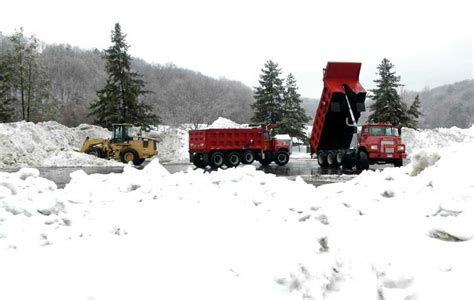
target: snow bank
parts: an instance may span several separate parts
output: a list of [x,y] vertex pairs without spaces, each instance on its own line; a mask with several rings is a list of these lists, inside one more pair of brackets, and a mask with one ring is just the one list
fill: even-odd
[[36,124],[22,121],[24,122],[6,123],[0,123],[0,168],[24,166],[84,166],[93,165],[97,166],[112,165],[117,165],[116,162],[105,160],[74,152],[80,148],[87,136],[105,138],[110,137],[110,132],[103,128],[97,126],[82,124],[75,128],[69,128],[56,122],[45,122]]
[[[111,134],[107,129],[98,126],[82,124],[75,128],[69,128],[55,122],[34,123],[28,122],[17,122],[13,123],[0,123],[0,168],[14,168],[23,166],[62,167],[95,166],[123,166],[122,163],[112,160],[101,159],[78,152],[86,137],[110,138]],[[187,131],[167,126],[159,126],[157,131],[153,131],[148,135],[158,139],[159,158],[163,161],[185,161],[189,158],[187,152],[188,142],[188,136]]]
[[474,160],[459,161],[460,157],[468,157],[474,152],[474,141],[463,138],[460,143],[451,142],[448,147],[422,152],[405,167],[363,172],[351,181],[315,187],[305,183],[299,177],[294,181],[257,171],[253,165],[210,173],[198,170],[169,174],[155,159],[141,171],[127,165],[122,174],[87,174],[81,170],[71,174],[72,180],[64,189],[56,189],[54,184],[39,177],[36,169],[24,169],[16,173],[0,173],[0,266],[1,298],[12,299],[339,299],[474,299],[471,279],[474,274],[474,261],[471,257],[474,250],[474,186],[470,173],[474,167]]

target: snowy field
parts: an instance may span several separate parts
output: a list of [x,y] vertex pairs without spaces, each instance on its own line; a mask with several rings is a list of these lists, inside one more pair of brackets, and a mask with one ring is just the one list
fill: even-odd
[[[126,165],[122,174],[87,174],[82,171],[72,172],[70,184],[59,190],[53,182],[40,177],[37,168],[24,168],[14,173],[0,172],[0,299],[263,299],[428,299],[474,299],[474,290],[471,283],[474,274],[474,181],[471,174],[474,167],[474,127],[404,132],[403,139],[411,153],[411,161],[406,167],[364,172],[350,181],[315,187],[298,178],[294,181],[257,171],[253,165],[209,173],[198,170],[169,174],[155,158],[142,171]],[[54,141],[42,135],[55,133],[60,124],[42,123],[50,130],[37,128],[30,133],[25,129],[30,123],[11,125],[0,124],[2,162],[11,149],[18,149],[10,158],[33,165],[33,155],[60,155],[54,144],[67,149],[79,146],[84,139],[60,134]],[[32,143],[15,144],[5,130],[10,130],[16,135],[24,134]],[[161,128],[155,134],[176,134],[172,128]],[[33,146],[45,144],[44,149],[40,151]],[[102,130],[84,125],[89,130]]]

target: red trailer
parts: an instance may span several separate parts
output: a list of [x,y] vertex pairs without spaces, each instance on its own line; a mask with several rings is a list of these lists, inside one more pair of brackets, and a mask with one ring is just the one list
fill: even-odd
[[224,165],[228,167],[235,167],[241,163],[245,164],[251,164],[254,160],[258,160],[264,167],[273,161],[282,166],[287,164],[289,160],[290,146],[287,142],[281,141],[271,137],[270,132],[272,128],[276,128],[274,124],[268,124],[264,126],[253,128],[232,128],[214,129],[192,130],[189,133],[189,149],[190,161],[196,166],[200,168],[204,168],[208,165],[214,168],[218,168]]
[[316,114],[309,143],[310,143],[312,157],[317,157],[319,164],[324,167],[338,167],[342,165],[350,169],[355,165],[359,169],[368,169],[369,164],[380,163],[392,163],[396,166],[401,166],[406,155],[405,146],[402,142],[397,129],[392,127],[391,123],[369,123],[362,126],[362,133],[357,135],[357,141],[356,145],[350,145],[354,135],[357,131],[357,122],[361,114],[365,109],[366,92],[359,81],[359,75],[362,63],[328,62],[323,75],[324,88]]

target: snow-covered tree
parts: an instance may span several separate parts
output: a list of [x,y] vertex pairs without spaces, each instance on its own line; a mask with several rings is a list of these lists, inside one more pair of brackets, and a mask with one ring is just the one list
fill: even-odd
[[158,116],[153,113],[151,106],[144,103],[139,97],[147,93],[145,89],[145,82],[141,79],[141,75],[131,69],[131,58],[127,51],[129,47],[125,40],[126,35],[122,33],[120,24],[116,23],[111,35],[112,44],[105,52],[107,78],[105,86],[101,90],[97,91],[97,101],[90,106],[91,111],[90,115],[95,116],[95,123],[102,126],[110,128],[113,123],[131,123],[137,125],[145,125],[159,122]]
[[39,59],[39,41],[33,36],[27,39],[23,33],[23,27],[10,38],[14,49],[9,63],[12,70],[11,82],[14,90],[13,93],[14,98],[19,99],[22,120],[31,121],[41,121],[50,118],[58,112],[57,104],[51,96],[50,89],[50,84],[45,67]]

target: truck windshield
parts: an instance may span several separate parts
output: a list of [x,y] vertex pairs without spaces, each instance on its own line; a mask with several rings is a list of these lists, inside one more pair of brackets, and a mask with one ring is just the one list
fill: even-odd
[[398,132],[396,128],[383,126],[371,126],[369,129],[369,134],[375,136],[379,135],[390,136],[398,136]]

